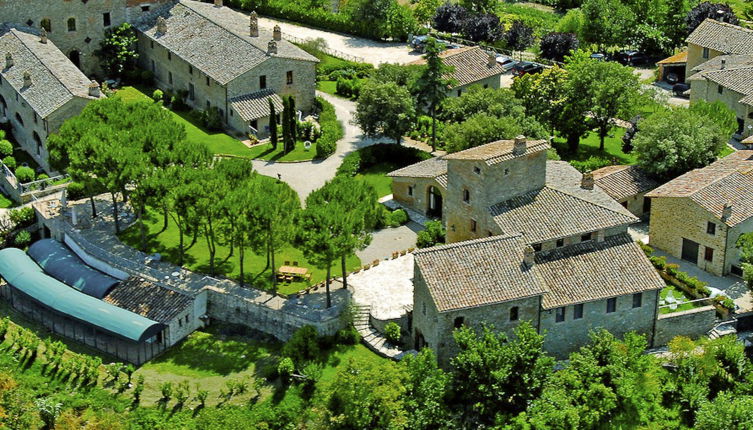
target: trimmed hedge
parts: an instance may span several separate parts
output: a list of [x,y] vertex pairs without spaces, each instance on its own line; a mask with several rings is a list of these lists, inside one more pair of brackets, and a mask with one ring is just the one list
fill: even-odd
[[431,158],[431,154],[417,149],[394,144],[377,144],[360,149],[351,153],[346,156],[337,171],[337,175],[354,176],[361,171],[384,161],[388,161],[394,163],[398,168]]
[[334,110],[334,106],[321,97],[317,97],[315,101],[316,109],[320,112],[319,117],[319,122],[321,130],[321,136],[316,143],[316,158],[322,159],[331,155],[336,151],[337,143],[344,135],[344,129],[342,124],[338,119]]

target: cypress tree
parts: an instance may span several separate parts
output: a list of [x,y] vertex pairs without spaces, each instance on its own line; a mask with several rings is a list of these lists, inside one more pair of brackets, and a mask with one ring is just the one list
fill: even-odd
[[289,122],[288,118],[290,114],[289,98],[285,97],[283,100],[283,107],[282,119],[283,145],[283,152],[285,153],[289,152],[289,148],[290,132]]
[[273,103],[271,99],[269,100],[270,114],[269,124],[270,130],[270,142],[274,151],[277,146],[278,141],[277,126],[277,115],[276,110]]

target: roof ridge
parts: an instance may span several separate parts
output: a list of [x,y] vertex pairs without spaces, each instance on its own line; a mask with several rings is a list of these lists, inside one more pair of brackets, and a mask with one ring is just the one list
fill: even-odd
[[708,22],[710,22],[741,31],[751,33],[753,34],[753,30],[737,25],[729,23],[723,21],[719,21],[711,18],[706,18],[702,24]]
[[481,243],[491,243],[504,241],[512,239],[517,239],[523,237],[523,233],[516,233],[518,234],[499,235],[451,243],[417,250],[414,255],[426,254],[469,246]]
[[[563,190],[551,185],[547,184],[544,188],[549,188],[555,191],[560,193],[577,199],[592,205],[609,211],[622,216],[627,217],[627,215],[606,206],[590,200],[585,199],[573,193]],[[634,223],[637,218],[633,216],[635,218]]]
[[[188,6],[194,1],[184,0],[179,0],[179,4],[183,5],[202,17],[209,21],[216,26],[228,33],[231,34],[240,40],[258,50],[266,55],[268,53],[263,50],[240,35],[222,25],[207,15],[198,10],[192,6]],[[209,3],[197,2],[203,4],[210,5]],[[216,6],[211,5],[212,8]]]

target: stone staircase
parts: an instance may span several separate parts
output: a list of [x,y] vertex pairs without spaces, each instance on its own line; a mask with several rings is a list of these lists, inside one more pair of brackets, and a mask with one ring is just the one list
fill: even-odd
[[412,353],[412,351],[403,351],[396,346],[390,344],[384,336],[371,326],[370,321],[370,315],[371,307],[367,305],[356,305],[354,315],[354,326],[360,335],[363,342],[369,349],[381,356],[395,360],[399,360],[406,354]]
[[727,335],[737,335],[736,320],[728,320],[720,323],[713,327],[708,333],[708,337],[713,340]]

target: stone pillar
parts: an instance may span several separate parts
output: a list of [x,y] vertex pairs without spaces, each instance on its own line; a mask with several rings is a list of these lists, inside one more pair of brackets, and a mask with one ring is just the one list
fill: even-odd
[[488,55],[488,66],[489,68],[493,68],[497,66],[497,62],[495,53],[494,52],[490,52]]
[[251,37],[259,37],[258,18],[256,11],[252,11],[249,18],[250,18],[249,25],[249,32]]
[[11,68],[14,64],[14,60],[12,54],[9,52],[7,52],[5,58],[5,68],[7,69]]
[[270,40],[268,44],[268,55],[273,55],[277,54],[278,50],[277,49],[277,44],[274,40]]
[[525,154],[527,146],[527,141],[525,136],[521,135],[518,135],[514,140],[514,144],[512,153],[517,156]]
[[157,18],[157,33],[164,34],[167,32],[167,23],[165,18],[161,16]]
[[732,205],[728,202],[724,204],[724,205],[722,213],[722,221],[726,221],[731,217],[733,209]]
[[282,34],[281,29],[279,25],[275,25],[274,29],[273,30],[273,39],[276,41],[281,41],[282,39]]

